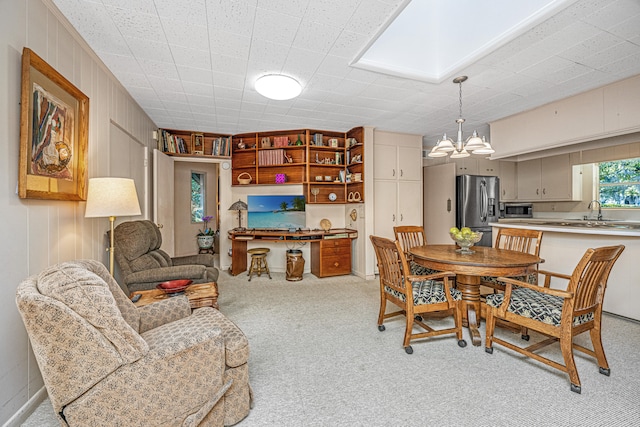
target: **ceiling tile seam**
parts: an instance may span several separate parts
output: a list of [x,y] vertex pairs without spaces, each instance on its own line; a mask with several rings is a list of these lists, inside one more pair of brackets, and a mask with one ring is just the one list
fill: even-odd
[[[166,110],[167,108],[162,98],[154,86],[150,81],[148,74],[145,69],[139,61],[133,51],[126,38],[115,21],[113,21],[113,14],[107,13],[106,6],[103,1],[102,4],[105,9],[105,14],[110,18],[118,32],[122,40],[128,48],[132,58],[134,58],[140,67],[143,72],[146,79],[160,102]],[[154,2],[154,8],[156,11],[156,16],[160,22],[161,27],[166,41],[166,33],[162,24],[162,22],[159,18],[159,14],[156,7]],[[112,6],[113,7],[125,11],[127,10],[116,6]],[[174,59],[174,67],[175,65],[175,57]],[[178,72],[177,68],[175,72]],[[182,87],[182,82],[180,82],[180,83]],[[171,52],[172,57],[173,59],[173,55]],[[168,45],[168,39],[167,42]]]

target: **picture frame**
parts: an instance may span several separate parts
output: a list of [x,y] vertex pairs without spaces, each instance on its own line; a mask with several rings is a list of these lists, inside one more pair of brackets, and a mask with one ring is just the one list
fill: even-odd
[[89,101],[87,96],[29,48],[25,47],[22,55],[20,134],[19,172],[18,193],[20,198],[78,201],[86,200],[87,186],[87,159],[88,137]]
[[201,133],[192,133],[191,136],[191,154],[204,154],[204,135]]

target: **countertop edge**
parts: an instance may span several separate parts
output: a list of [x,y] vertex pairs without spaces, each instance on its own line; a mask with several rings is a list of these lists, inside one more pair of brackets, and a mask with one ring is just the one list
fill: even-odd
[[608,229],[594,228],[568,227],[560,225],[554,226],[554,225],[530,223],[529,222],[520,220],[521,221],[498,222],[494,222],[487,224],[493,227],[506,228],[510,228],[531,229],[552,232],[578,234],[617,236],[640,237],[640,230]]

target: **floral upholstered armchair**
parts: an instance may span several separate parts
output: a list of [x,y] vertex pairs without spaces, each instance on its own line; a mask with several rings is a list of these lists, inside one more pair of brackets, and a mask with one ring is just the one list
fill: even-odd
[[161,249],[162,237],[159,228],[151,221],[145,220],[123,222],[114,229],[115,259],[122,272],[122,279],[129,292],[152,289],[159,283],[170,280],[189,279],[196,283],[204,283],[217,281],[219,272],[214,266],[214,257],[210,254],[201,254],[179,257],[171,257]]
[[101,262],[87,260],[61,263],[27,279],[18,286],[16,302],[24,323],[53,408],[62,425],[77,426],[113,425],[130,426],[219,426],[236,424],[248,414],[251,402],[251,392],[248,380],[248,342],[242,331],[217,310],[207,307],[192,311],[186,296],[170,298],[139,308],[135,308]]

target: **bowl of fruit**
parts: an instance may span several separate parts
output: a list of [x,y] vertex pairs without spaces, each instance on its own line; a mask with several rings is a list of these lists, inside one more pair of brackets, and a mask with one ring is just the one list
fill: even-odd
[[473,232],[470,228],[466,227],[459,229],[456,227],[452,227],[449,231],[450,236],[456,243],[459,247],[461,248],[455,251],[462,254],[466,254],[475,253],[470,248],[476,243],[480,241],[482,237],[483,233],[481,232]]

